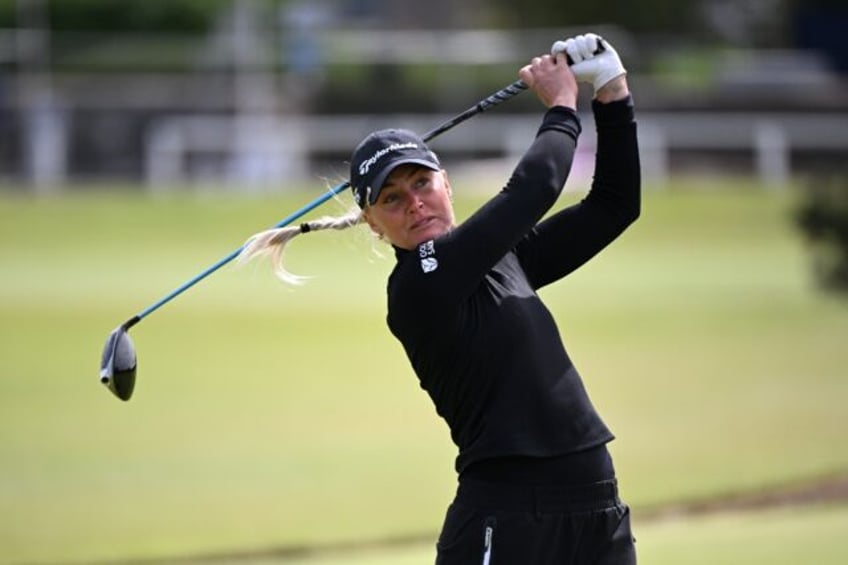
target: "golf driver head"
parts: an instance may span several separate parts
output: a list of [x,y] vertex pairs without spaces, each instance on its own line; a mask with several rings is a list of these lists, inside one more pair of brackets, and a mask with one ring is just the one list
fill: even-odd
[[122,325],[111,332],[106,341],[103,352],[101,362],[100,380],[107,388],[121,400],[126,401],[130,399],[134,389],[137,365],[136,353],[133,343],[128,334],[126,327]]

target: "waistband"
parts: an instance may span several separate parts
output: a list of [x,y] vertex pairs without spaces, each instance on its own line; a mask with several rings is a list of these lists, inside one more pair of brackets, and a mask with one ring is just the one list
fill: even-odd
[[617,480],[613,479],[579,485],[527,485],[496,483],[467,479],[460,480],[455,501],[481,510],[544,513],[562,513],[595,511],[610,508],[622,503],[618,493]]
[[508,456],[484,459],[471,464],[461,473],[461,477],[479,481],[501,483],[547,485],[568,485],[593,483],[614,478],[615,474],[613,463],[606,445],[602,444],[591,448],[554,457]]

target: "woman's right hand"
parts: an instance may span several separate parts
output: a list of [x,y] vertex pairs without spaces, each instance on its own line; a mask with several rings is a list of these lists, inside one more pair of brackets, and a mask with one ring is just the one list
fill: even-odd
[[547,54],[533,58],[531,62],[519,70],[519,77],[530,89],[534,91],[540,100],[546,107],[561,106],[576,109],[578,88],[576,79],[567,62],[565,53],[559,53],[554,57]]
[[593,85],[595,97],[599,102],[606,103],[624,98],[629,92],[625,78],[626,71],[616,50],[609,42],[593,32],[554,42],[551,51],[552,55],[566,53],[572,63],[572,71],[579,82],[585,82]]

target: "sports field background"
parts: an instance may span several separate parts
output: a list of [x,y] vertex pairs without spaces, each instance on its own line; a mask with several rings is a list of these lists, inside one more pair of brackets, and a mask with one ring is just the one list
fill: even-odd
[[[316,190],[252,197],[192,193],[156,198],[118,187],[107,190],[72,189],[57,198],[29,198],[10,188],[0,195],[0,563],[62,563],[225,555],[260,556],[254,562],[283,562],[286,548],[341,547],[286,563],[422,564],[432,562],[432,544],[452,493],[454,448],[384,323],[385,278],[393,262],[390,250],[364,232],[322,233],[297,239],[287,256],[290,270],[315,277],[296,290],[274,280],[266,264],[226,267],[130,330],[140,358],[134,399],[123,404],[98,383],[100,352],[110,330],[240,245],[246,236],[275,222],[317,195]],[[741,182],[687,182],[647,191],[642,218],[623,238],[575,275],[543,292],[598,409],[619,438],[611,445],[644,563],[848,563],[848,505],[844,500],[808,507],[648,520],[655,510],[669,504],[711,499],[848,474],[848,409],[848,301],[819,293],[811,281],[803,242],[791,219],[799,189],[775,191]],[[460,216],[477,204],[484,189],[454,180]],[[317,213],[339,213],[345,206],[331,201]]]

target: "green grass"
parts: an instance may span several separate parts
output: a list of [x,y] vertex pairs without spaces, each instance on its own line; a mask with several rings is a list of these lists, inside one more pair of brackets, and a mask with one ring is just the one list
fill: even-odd
[[[391,251],[377,259],[366,233],[324,233],[296,240],[287,256],[290,270],[315,276],[306,286],[291,290],[271,278],[266,265],[227,266],[131,330],[140,359],[135,398],[122,404],[97,383],[100,351],[110,330],[237,247],[246,236],[273,223],[314,196],[305,194],[254,198],[188,196],[152,199],[127,193],[79,193],[57,198],[0,197],[0,562],[109,560],[250,550],[436,533],[453,490],[453,445],[384,324],[385,278],[392,265]],[[544,293],[596,405],[619,438],[612,445],[625,496],[636,512],[671,501],[699,499],[848,470],[848,451],[839,448],[846,428],[848,306],[817,292],[810,281],[803,245],[790,221],[792,196],[736,186],[714,191],[692,188],[647,194],[642,219],[622,239],[578,273]],[[320,213],[339,212],[339,205],[328,203]],[[461,212],[478,201],[459,199]]]
[[848,548],[843,540],[848,527],[848,506],[824,507],[782,509],[762,512],[728,514],[679,520],[647,525],[636,535],[640,558],[643,562],[655,565],[669,565],[683,563],[688,565],[745,564],[793,565],[803,563],[814,563],[818,565],[835,565],[848,562]]

